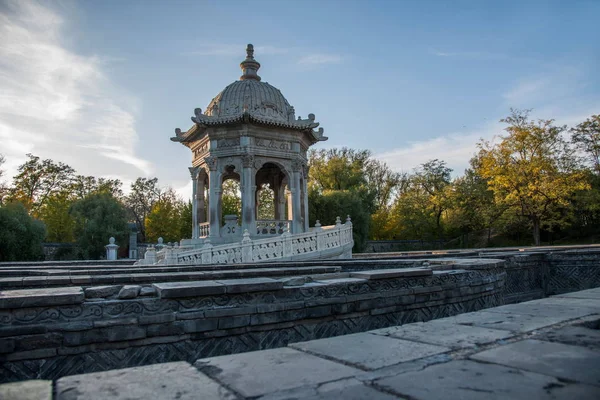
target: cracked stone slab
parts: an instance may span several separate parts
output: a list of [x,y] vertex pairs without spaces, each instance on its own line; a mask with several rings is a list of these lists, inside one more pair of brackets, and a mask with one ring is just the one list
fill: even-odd
[[367,386],[358,380],[353,378],[349,378],[312,387],[305,387],[276,393],[261,397],[260,400],[290,400],[294,399],[311,400],[328,400],[333,399],[356,400],[362,400],[366,399],[375,400],[392,400],[400,398],[393,395],[379,391],[371,387]]
[[600,351],[600,331],[599,327],[600,323],[600,315],[597,315],[582,322],[560,328],[560,329],[550,331],[536,337],[537,339],[585,347],[595,350]]
[[493,329],[504,330],[522,333],[530,332],[573,319],[574,317],[564,315],[551,317],[545,316],[538,316],[527,314],[515,314],[485,311],[463,314],[456,316],[437,320],[459,324]]
[[186,362],[175,362],[173,363],[155,364],[147,366],[70,376],[59,379],[56,383],[57,400],[82,400],[103,399],[126,400],[169,399],[189,400],[198,399],[200,393],[202,399],[221,399],[232,400],[236,398],[234,394],[209,378]]
[[290,344],[290,347],[352,365],[364,370],[373,370],[377,369],[450,351],[449,348],[383,336],[366,333],[359,333],[330,338]]
[[589,384],[600,385],[600,352],[591,350],[576,346],[536,340],[525,340],[491,349],[471,356],[472,359],[499,364],[566,379]]
[[462,325],[442,320],[436,320],[428,322],[422,322],[371,331],[368,333],[427,343],[449,347],[454,349],[461,348],[474,347],[478,345],[489,343],[514,336],[512,332],[473,326]]
[[0,399],[15,400],[52,400],[52,381],[46,380],[30,380],[4,384],[0,385]]
[[60,288],[30,289],[17,290],[0,291],[0,309],[7,308],[21,308],[41,306],[67,305],[72,304],[78,304],[84,302],[84,293],[82,287],[64,287]]
[[564,399],[593,400],[600,397],[600,388],[581,384],[570,384],[562,382],[556,378],[535,373],[493,364],[485,364],[467,360],[460,360],[431,366],[422,371],[410,372],[377,380],[373,383],[375,387],[398,395],[420,400],[446,400],[450,399],[471,400],[505,399],[518,400],[549,400]]
[[505,313],[526,314],[544,317],[568,317],[568,319],[573,319],[600,312],[600,301],[596,304],[586,304],[581,302],[573,301],[578,299],[567,299],[555,298],[553,299],[543,299],[491,308],[487,311],[497,313]]
[[600,288],[595,288],[597,289],[592,289],[575,292],[563,294],[551,297],[552,298],[560,297],[561,298],[575,298],[592,299],[596,299],[600,300]]
[[245,397],[255,397],[282,391],[308,386],[313,386],[354,376],[360,371],[356,369],[289,348],[274,349],[201,359],[196,362],[195,366],[212,378],[222,383]]

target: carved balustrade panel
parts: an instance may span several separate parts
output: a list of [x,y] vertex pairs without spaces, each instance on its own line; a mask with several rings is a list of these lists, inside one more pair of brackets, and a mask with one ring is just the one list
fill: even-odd
[[290,220],[256,220],[257,231],[257,235],[278,235],[282,234],[286,231],[289,231],[291,222]]

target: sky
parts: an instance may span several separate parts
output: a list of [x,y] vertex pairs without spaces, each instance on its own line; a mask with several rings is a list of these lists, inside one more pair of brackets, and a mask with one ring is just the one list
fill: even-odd
[[189,171],[191,152],[186,147],[170,141],[175,128],[190,129],[194,108],[205,108],[213,97],[242,74],[238,65],[245,57],[246,43],[253,43],[262,79],[280,89],[300,117],[313,112],[330,140],[317,144],[316,148],[346,147],[365,149],[397,171],[409,172],[430,159],[444,160],[458,176],[464,171],[480,139],[490,140],[504,131],[500,119],[508,115],[510,108],[533,109],[531,116],[573,126],[600,111],[600,1],[429,1],[375,0],[265,1],[93,0],[66,1],[0,0],[0,153],[7,159],[4,168],[9,181],[29,153],[69,164],[80,174],[122,179],[126,188],[138,177],[158,177],[161,185],[174,187],[185,198],[191,194]]

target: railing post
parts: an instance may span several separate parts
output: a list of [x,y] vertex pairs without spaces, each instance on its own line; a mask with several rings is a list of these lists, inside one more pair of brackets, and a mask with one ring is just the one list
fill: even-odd
[[178,264],[177,256],[173,247],[172,246],[168,246],[165,250],[165,265],[174,265]]
[[252,262],[253,260],[252,243],[248,229],[245,229],[243,234],[243,238],[241,242],[242,244],[242,262],[247,263]]
[[207,238],[204,245],[201,250],[201,258],[202,264],[211,264],[212,262],[212,249],[213,247],[208,238]]
[[281,236],[281,238],[283,242],[283,257],[290,257],[293,255],[292,242],[292,238],[289,232],[289,231],[286,230]]
[[316,250],[319,251],[323,249],[324,247],[323,241],[322,228],[319,220],[316,220],[315,226],[314,226],[313,230],[315,234]]
[[147,249],[144,256],[144,265],[152,265],[156,263],[156,250],[153,245],[150,245]]

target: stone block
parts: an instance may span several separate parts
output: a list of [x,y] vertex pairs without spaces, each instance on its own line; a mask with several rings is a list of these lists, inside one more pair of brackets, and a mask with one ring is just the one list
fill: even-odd
[[140,291],[139,296],[153,296],[157,294],[157,292],[155,288],[148,286],[143,286]]
[[268,313],[287,310],[300,309],[305,307],[305,302],[301,301],[297,301],[293,302],[269,303],[258,304],[256,307],[256,312],[261,313]]
[[350,277],[359,278],[370,280],[382,279],[386,279],[402,277],[428,276],[433,274],[432,270],[428,268],[401,268],[397,269],[390,269],[372,270],[353,272],[350,273]]
[[600,300],[600,288],[595,288],[597,289],[591,289],[574,292],[551,297],[551,298],[555,297],[566,298],[572,298],[591,299],[595,299]]
[[146,335],[146,331],[143,327],[135,326],[117,326],[109,328],[93,329],[88,331],[76,332],[68,332],[64,334],[64,344],[68,346],[78,346],[93,343],[124,341],[144,338]]
[[324,306],[310,307],[306,308],[306,318],[322,318],[328,316],[332,314],[332,309],[331,305],[322,305]]
[[184,334],[185,332],[184,326],[184,322],[175,322],[173,323],[164,323],[155,325],[151,325],[147,326],[146,332],[148,337],[161,336],[168,336]]
[[86,298],[104,298],[112,296],[116,294],[121,290],[122,286],[120,285],[111,285],[109,286],[98,286],[86,288],[84,292]]
[[189,333],[204,332],[218,329],[218,319],[196,319],[194,320],[188,320],[184,322],[184,329],[185,333]]
[[569,399],[588,400],[597,399],[600,394],[600,388],[584,385],[566,383],[552,377],[498,365],[479,363],[467,360],[459,360],[431,366],[422,370],[409,372],[376,380],[372,383],[374,387],[399,396],[414,399],[441,400],[453,399],[474,400],[502,399],[521,400],[538,400]]
[[34,350],[42,348],[52,348],[61,346],[63,339],[63,335],[59,333],[44,333],[46,334],[31,335],[21,336],[16,339],[15,351],[23,351]]
[[327,382],[334,381],[344,378],[354,376],[359,370],[295,350],[288,348],[275,349],[203,359],[196,362],[196,367],[214,379],[231,388],[245,397],[256,397],[280,391],[307,386],[314,386]]
[[84,293],[81,287],[65,287],[61,288],[29,289],[0,291],[0,309],[13,308],[22,308],[44,306],[66,305],[73,304],[81,304],[84,300]]
[[366,370],[373,370],[404,362],[418,359],[450,351],[449,348],[422,343],[365,333],[360,333],[298,343],[288,345],[293,348],[315,354]]
[[239,315],[252,314],[256,313],[256,306],[248,306],[246,307],[224,307],[211,309],[204,311],[206,318],[215,318],[231,316]]
[[166,323],[175,321],[175,313],[163,313],[165,314],[149,315],[140,315],[138,318],[140,325],[155,324]]
[[220,318],[218,324],[218,329],[228,329],[246,326],[250,324],[250,315],[239,315],[237,316],[233,316]]
[[85,400],[102,399],[125,400],[167,399],[191,400],[200,398],[209,399],[235,400],[235,395],[187,363],[183,362],[174,362],[88,374],[63,377],[56,382],[56,400]]
[[152,284],[156,288],[160,298],[178,298],[185,297],[206,296],[226,293],[226,286],[215,281],[196,281],[194,282],[183,282],[161,283]]
[[177,312],[176,315],[176,319],[179,320],[188,320],[201,319],[205,318],[205,314],[204,311],[190,311],[186,312]]
[[600,386],[600,352],[591,350],[576,346],[535,340],[525,340],[494,348],[471,356],[473,360],[494,363],[569,380]]
[[49,325],[48,328],[51,331],[67,332],[80,331],[92,329],[94,325],[93,321],[71,321],[69,322]]
[[120,290],[117,296],[120,299],[129,299],[136,298],[140,292],[141,288],[141,286],[137,285],[124,285]]
[[286,310],[277,312],[252,315],[251,318],[251,325],[255,325],[270,324],[282,322],[298,320],[302,319],[306,317],[306,309],[298,309],[296,310]]
[[14,351],[15,349],[15,340],[11,338],[7,339],[6,338],[2,338],[1,340],[0,338],[0,353],[10,353]]
[[135,317],[130,317],[128,318],[117,318],[101,320],[93,321],[93,326],[96,328],[102,328],[115,326],[130,325],[134,325],[138,324],[138,319]]
[[13,400],[52,400],[52,381],[46,380],[29,380],[25,381],[4,384],[0,385],[0,399]]
[[41,325],[13,325],[15,326],[1,327],[0,330],[0,337],[18,336],[25,335],[44,333],[48,331],[47,326]]
[[271,291],[278,290],[283,288],[283,282],[269,278],[248,278],[246,279],[218,280],[218,283],[225,285],[226,289],[226,293],[239,293],[263,291]]
[[444,320],[435,320],[424,323],[415,323],[372,331],[369,333],[410,340],[453,348],[462,348],[473,347],[512,337],[515,335],[507,331],[455,324]]
[[57,354],[57,348],[43,348],[45,349],[39,349],[19,352],[15,352],[5,355],[5,361],[29,360],[36,359],[42,359],[52,357]]

